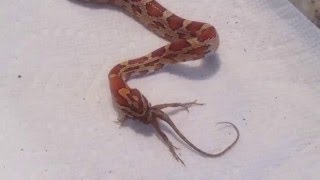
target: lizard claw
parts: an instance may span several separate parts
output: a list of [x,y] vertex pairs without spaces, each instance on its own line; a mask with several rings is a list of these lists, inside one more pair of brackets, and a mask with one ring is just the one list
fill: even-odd
[[184,103],[180,105],[184,108],[185,108],[186,111],[189,112],[189,108],[193,105],[206,105],[203,103],[197,103],[197,100],[192,101],[194,102]]

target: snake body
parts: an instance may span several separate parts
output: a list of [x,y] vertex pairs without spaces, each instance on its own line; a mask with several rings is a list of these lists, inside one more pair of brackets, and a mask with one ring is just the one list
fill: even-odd
[[159,70],[166,65],[195,60],[202,58],[208,53],[217,49],[219,44],[219,37],[215,29],[212,25],[205,23],[188,20],[180,17],[171,12],[154,0],[85,0],[100,3],[109,3],[120,7],[156,34],[170,42],[168,44],[144,56],[119,63],[111,69],[108,76],[110,84],[110,90],[113,98],[122,115],[120,122],[124,122],[128,118],[138,120],[146,124],[151,124],[162,138],[175,158],[179,161],[183,163],[179,156],[175,153],[175,148],[164,133],[160,130],[159,119],[164,121],[169,124],[180,137],[189,145],[194,149],[203,155],[214,157],[222,155],[232,147],[237,141],[239,137],[238,129],[231,123],[225,121],[237,131],[237,137],[235,141],[221,152],[214,154],[207,153],[198,148],[189,141],[177,128],[171,120],[169,116],[161,110],[168,107],[184,107],[186,109],[192,105],[202,105],[195,102],[185,103],[171,103],[152,106],[144,95],[138,90],[128,86],[127,81],[133,76],[138,75],[142,75]]

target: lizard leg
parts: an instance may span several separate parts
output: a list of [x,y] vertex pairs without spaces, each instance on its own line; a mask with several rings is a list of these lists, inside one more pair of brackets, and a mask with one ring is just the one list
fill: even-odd
[[118,117],[116,121],[113,121],[118,124],[119,124],[119,128],[121,128],[124,124],[128,118],[124,113],[120,113],[119,112]]
[[170,151],[174,157],[178,162],[180,162],[184,165],[185,165],[181,158],[179,157],[175,151],[177,149],[168,138],[164,132],[160,129],[159,122],[157,120],[153,120],[155,121],[151,121],[153,122],[151,123],[153,127],[154,127],[156,131],[161,137],[165,143],[168,147]]
[[169,103],[161,104],[153,106],[151,107],[158,109],[162,109],[170,107],[182,107],[187,111],[189,112],[189,108],[194,105],[205,105],[202,103],[197,103],[196,100],[195,101],[184,103]]

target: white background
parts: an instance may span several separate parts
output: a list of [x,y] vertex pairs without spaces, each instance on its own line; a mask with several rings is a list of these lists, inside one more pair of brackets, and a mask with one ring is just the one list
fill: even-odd
[[144,55],[166,43],[121,11],[108,6],[99,7],[83,5],[65,0],[2,1],[0,11],[0,179],[8,180],[15,179],[94,179],[246,179],[319,179],[320,161],[320,32],[285,0],[158,0],[161,4],[184,18],[206,22],[215,25],[220,35],[221,43],[216,55],[212,54],[202,60],[169,67],[151,76],[130,81],[130,85],[141,90],[152,104],[172,102],[186,102],[196,99],[207,104],[202,107],[193,107],[190,112],[176,111],[169,113],[179,128],[192,142],[209,152],[217,151],[228,145],[236,135],[231,129],[215,126],[217,121],[231,121],[237,125],[241,134],[240,141],[230,152],[219,158],[212,159],[203,157],[189,149],[178,140],[167,127],[166,132],[174,144],[180,148],[181,157],[186,164],[186,168],[174,160],[166,147],[156,135],[151,127],[130,120],[122,129],[113,122],[118,117],[112,105],[107,78],[108,71],[116,64],[124,60]]

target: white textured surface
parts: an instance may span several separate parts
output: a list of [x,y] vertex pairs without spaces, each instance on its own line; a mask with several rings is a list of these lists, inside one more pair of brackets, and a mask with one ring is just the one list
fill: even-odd
[[241,134],[240,142],[228,153],[220,158],[212,159],[204,158],[193,152],[170,135],[173,143],[181,148],[180,153],[187,166],[184,167],[173,159],[165,146],[155,135],[150,127],[134,122],[129,122],[121,130],[113,121],[118,117],[112,106],[106,76],[111,67],[122,60],[141,56],[166,43],[148,31],[138,23],[120,11],[108,7],[102,8],[88,7],[65,0],[40,0],[20,1],[3,1],[0,10],[0,143],[0,179],[95,179],[270,179],[319,179],[320,155],[320,32],[285,0],[158,0],[165,6],[185,18],[207,22],[216,25],[221,38],[221,45],[218,51],[219,58],[212,58],[170,67],[155,75],[133,80],[129,84],[140,89],[153,104],[168,102],[183,102],[196,99],[207,104],[203,107],[194,107],[189,114],[182,112],[171,115],[177,125],[191,141],[208,151],[218,150],[232,141],[235,133],[229,128],[220,128],[213,125],[217,121],[231,121],[239,127]]

